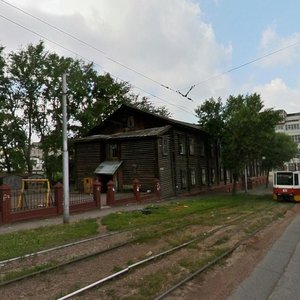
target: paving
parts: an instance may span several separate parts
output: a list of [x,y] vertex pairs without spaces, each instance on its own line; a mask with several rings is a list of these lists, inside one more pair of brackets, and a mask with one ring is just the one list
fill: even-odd
[[[61,216],[32,220],[24,221],[8,224],[0,225],[0,234],[19,231],[19,230],[23,230],[32,229],[44,226],[48,226],[55,225],[64,223],[62,214]],[[69,222],[76,222],[83,219],[94,218],[100,218],[104,216],[114,212],[125,211],[129,211],[141,209],[150,204],[129,204],[125,206],[109,207],[111,206],[103,206],[99,209],[92,210],[80,213],[72,214],[69,215]]]
[[300,298],[300,215],[297,215],[289,225],[281,236],[273,245],[266,255],[259,263],[248,277],[232,293],[228,300],[299,300]]

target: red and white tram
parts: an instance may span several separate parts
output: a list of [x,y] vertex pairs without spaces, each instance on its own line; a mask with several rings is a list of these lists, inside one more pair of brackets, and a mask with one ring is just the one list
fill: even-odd
[[299,201],[300,203],[300,187],[299,183],[300,175],[300,171],[276,171],[278,172],[274,172],[273,183],[273,199],[276,200],[280,200]]

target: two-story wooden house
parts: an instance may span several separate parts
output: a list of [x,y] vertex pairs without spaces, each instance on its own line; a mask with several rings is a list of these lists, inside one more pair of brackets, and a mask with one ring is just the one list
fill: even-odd
[[153,190],[155,178],[159,179],[162,197],[206,189],[208,185],[219,183],[220,168],[217,164],[217,153],[214,147],[208,144],[208,134],[197,125],[186,123],[143,111],[129,105],[123,105],[118,109],[100,125],[92,129],[87,137],[76,140],[75,145],[76,152],[75,163],[77,188],[83,189],[83,179],[91,177],[98,177],[104,187],[109,180],[113,180],[118,191],[122,191],[132,187],[133,178],[139,178],[142,190]]

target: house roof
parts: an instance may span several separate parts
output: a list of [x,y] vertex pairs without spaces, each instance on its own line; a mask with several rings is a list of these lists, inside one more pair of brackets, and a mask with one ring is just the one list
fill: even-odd
[[100,129],[104,127],[108,124],[113,120],[114,116],[123,110],[127,110],[129,111],[138,113],[142,115],[150,117],[154,119],[159,120],[166,125],[168,125],[177,126],[182,128],[195,130],[205,132],[205,130],[198,125],[173,119],[156,114],[146,111],[137,108],[131,105],[126,104],[122,104],[119,108],[112,113],[107,119],[100,124],[89,131],[88,135],[93,135],[98,134],[96,133],[102,130]]
[[98,141],[103,140],[111,140],[122,139],[139,138],[154,137],[159,136],[163,134],[168,131],[171,127],[170,125],[165,125],[167,126],[151,128],[141,130],[121,132],[109,135],[104,135],[102,134],[89,136],[84,138],[80,138],[75,141],[77,142]]

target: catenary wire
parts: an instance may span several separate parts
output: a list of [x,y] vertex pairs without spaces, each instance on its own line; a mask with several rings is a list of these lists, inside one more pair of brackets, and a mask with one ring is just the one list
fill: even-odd
[[[93,63],[104,70],[104,68],[100,65],[90,60],[76,52],[64,46],[59,43],[52,40],[48,38],[44,35],[40,34],[29,28],[15,21],[0,14],[0,17],[6,20],[7,21],[12,23],[17,26],[21,27],[23,29],[28,31],[33,34],[38,36],[51,43],[61,48],[90,63]],[[173,106],[180,109],[181,110],[186,112],[186,113],[194,115],[193,113],[180,106],[179,106],[168,101],[145,90],[141,88],[136,85],[130,83],[131,86],[147,94]],[[111,76],[112,76],[117,79],[128,82],[116,76],[109,72]]]
[[[190,86],[177,90],[174,89],[132,68],[127,66],[124,64],[106,55],[104,51],[103,51],[75,36],[56,26],[55,26],[44,20],[31,14],[24,10],[4,0],[0,0],[3,3],[35,19],[56,30],[87,46],[97,51],[98,52],[103,54],[106,59],[111,61],[139,75],[159,85],[164,88],[176,93],[188,100],[193,101],[193,99],[187,95],[197,86],[205,83],[209,81],[220,77],[251,64],[264,59],[277,53],[300,44],[300,40],[294,43],[276,50],[254,59],[240,65],[234,67],[218,74],[196,83]],[[189,90],[185,93],[181,92],[187,89]]]
[[178,92],[182,91],[186,89],[189,89],[187,93],[185,94],[186,96],[197,86],[205,83],[213,79],[219,78],[220,77],[224,75],[234,71],[242,68],[248,65],[252,64],[256,62],[264,59],[280,52],[284,51],[288,49],[296,46],[300,44],[300,41],[298,41],[294,43],[281,48],[274,51],[268,53],[262,56],[256,58],[240,65],[234,67],[225,71],[210,77],[204,80],[194,84],[192,86],[186,87],[182,89],[178,90]]
[[110,61],[114,63],[143,77],[155,83],[164,88],[180,94],[180,95],[184,96],[184,95],[172,88],[138,71],[122,63],[117,60],[110,57],[102,50],[81,39],[74,35],[50,23],[26,11],[4,0],[0,0],[2,3],[7,5],[33,18],[59,32],[64,34],[71,38],[96,51],[104,55],[105,58]]

